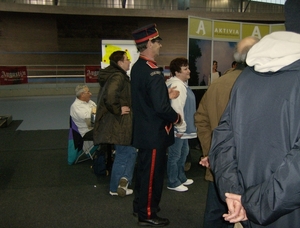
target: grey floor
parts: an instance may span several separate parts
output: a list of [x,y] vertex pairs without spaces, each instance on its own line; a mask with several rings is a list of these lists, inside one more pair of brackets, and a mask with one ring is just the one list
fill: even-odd
[[[0,115],[11,114],[14,121],[6,128],[0,128],[0,228],[38,228],[43,227],[66,228],[123,227],[127,228],[138,227],[136,218],[132,216],[132,204],[133,196],[128,196],[124,198],[114,197],[108,194],[110,177],[97,177],[92,173],[91,160],[73,166],[67,165],[67,152],[69,108],[74,99],[73,96],[54,97],[0,98]],[[166,188],[166,177],[159,216],[169,218],[171,222],[169,228],[202,228],[203,214],[205,206],[207,190],[207,183],[204,179],[205,168],[198,166],[198,160],[201,155],[201,150],[192,149],[192,167],[187,173],[187,177],[194,179],[195,183],[189,187],[189,191],[184,193],[173,192]],[[132,185],[134,188],[134,179]]]
[[[0,115],[12,115],[13,120],[23,120],[17,130],[42,130],[65,129],[69,129],[69,113],[70,107],[74,100],[75,100],[75,96],[67,95],[62,96],[47,96],[25,97],[0,98]],[[95,102],[96,97],[90,98]]]

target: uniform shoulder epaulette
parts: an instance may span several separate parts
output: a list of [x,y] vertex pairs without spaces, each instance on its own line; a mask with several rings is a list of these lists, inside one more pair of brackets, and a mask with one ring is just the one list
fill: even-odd
[[153,69],[157,69],[158,67],[156,64],[150,61],[147,61],[146,63],[149,67]]

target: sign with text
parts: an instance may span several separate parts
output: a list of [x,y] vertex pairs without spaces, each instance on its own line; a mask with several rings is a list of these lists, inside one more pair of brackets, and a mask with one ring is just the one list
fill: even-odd
[[190,17],[189,20],[188,32],[189,36],[196,37],[204,37],[210,39],[212,38],[212,20],[208,19],[205,19],[201,18],[201,19],[193,17]]
[[27,68],[24,66],[13,66],[15,67],[0,66],[0,85],[8,85],[19,84],[28,83],[27,72]]
[[100,66],[85,66],[85,82],[88,83],[98,83],[98,78],[99,72],[101,68]]
[[234,69],[235,63],[234,55],[236,51],[236,44],[242,39],[249,36],[253,36],[260,39],[272,32],[277,31],[284,31],[285,27],[284,24],[261,24],[241,22],[215,20],[193,16],[189,16],[188,23],[188,56],[190,73],[189,86],[199,86],[200,89],[206,89],[207,87],[213,80]]
[[270,32],[270,26],[265,24],[259,24],[247,23],[243,23],[242,26],[243,33],[242,34],[242,38],[249,37],[247,36],[252,36],[256,37],[260,39],[266,35],[268,35]]
[[214,33],[213,31],[214,36],[213,37],[215,38],[224,39],[237,40],[237,42],[240,38],[240,23],[232,22],[218,21],[214,21],[213,25],[214,27]]

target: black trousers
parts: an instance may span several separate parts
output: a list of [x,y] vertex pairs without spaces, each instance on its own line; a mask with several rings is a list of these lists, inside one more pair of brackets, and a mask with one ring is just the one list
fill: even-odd
[[139,149],[138,153],[137,162],[137,167],[135,188],[134,192],[135,196],[133,203],[133,208],[134,212],[137,212],[140,219],[148,219],[157,217],[156,213],[160,203],[163,187],[164,178],[164,174],[166,169],[167,153],[167,148],[162,149]]
[[[110,172],[112,168],[113,162],[112,157],[112,153],[113,145],[111,144],[100,144],[100,151],[98,152],[106,154],[106,170]],[[93,141],[93,129],[85,133],[84,137],[83,135],[83,140],[86,141]]]
[[209,181],[207,196],[206,205],[204,216],[204,222],[203,227],[206,228],[216,227],[217,228],[233,228],[234,224],[225,221],[222,215],[228,211],[227,204],[221,200],[220,196],[219,196],[217,188],[214,182]]

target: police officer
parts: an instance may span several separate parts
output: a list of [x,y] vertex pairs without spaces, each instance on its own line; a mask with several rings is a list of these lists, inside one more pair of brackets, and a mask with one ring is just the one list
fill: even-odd
[[155,24],[151,24],[136,30],[132,33],[138,50],[140,54],[139,58],[133,66],[131,70],[131,85],[133,117],[133,146],[138,148],[137,170],[133,206],[134,213],[138,215],[138,223],[142,226],[164,226],[169,224],[168,218],[161,218],[157,216],[163,187],[164,175],[167,155],[166,154],[167,148],[174,143],[174,133],[173,124],[181,124],[181,116],[173,110],[170,104],[168,90],[165,84],[164,77],[162,69],[158,67],[155,61],[155,57],[159,55],[160,48],[162,47],[158,31]]

